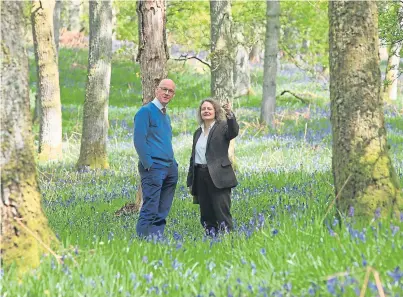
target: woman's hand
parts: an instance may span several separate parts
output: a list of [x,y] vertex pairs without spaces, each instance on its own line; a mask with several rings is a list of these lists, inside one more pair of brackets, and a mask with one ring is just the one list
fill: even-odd
[[228,102],[224,104],[223,103],[222,108],[223,108],[227,115],[231,115],[232,113],[232,107],[230,102]]

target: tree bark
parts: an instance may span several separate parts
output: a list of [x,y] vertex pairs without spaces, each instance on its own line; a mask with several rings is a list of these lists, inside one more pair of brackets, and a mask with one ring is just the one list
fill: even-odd
[[231,14],[231,7],[230,0],[222,0],[218,1],[210,0],[211,33],[211,93],[213,97],[223,103],[228,102],[232,102],[234,85],[233,82],[233,67],[235,58],[234,55],[234,47],[231,36],[232,19]]
[[267,1],[266,22],[265,52],[264,59],[264,68],[263,91],[260,120],[264,124],[274,127],[274,117],[276,105],[276,88],[277,66],[277,58],[279,50],[278,42],[279,44],[280,18],[280,1]]
[[137,58],[136,60],[140,63],[141,78],[142,84],[142,99],[143,105],[154,99],[155,95],[155,90],[162,79],[166,78],[168,74],[167,67],[167,61],[169,58],[166,36],[166,11],[165,0],[145,0],[137,2],[138,25],[139,35],[139,48]]
[[[232,26],[231,5],[230,0],[210,0],[211,36],[211,93],[213,98],[217,100],[222,104],[233,101],[234,91],[234,81],[233,66],[235,62],[235,50],[234,43],[232,39]],[[234,140],[231,140],[229,148],[229,157],[235,166],[235,145]]]
[[56,0],[55,5],[53,18],[54,34],[55,45],[56,49],[56,53],[58,53],[59,47],[60,28],[61,18],[61,11],[62,5],[61,0]]
[[381,94],[381,79],[379,66],[378,43],[378,18],[376,2],[368,1],[329,1],[329,8],[330,88],[332,132],[333,140],[333,154],[332,163],[337,204],[339,211],[345,214],[353,209],[356,217],[373,218],[375,211],[380,211],[380,215],[386,217],[403,209],[402,197],[399,191],[399,183],[388,153],[384,120],[383,105]]
[[1,4],[2,65],[1,88],[1,95],[4,101],[1,110],[1,205],[1,253],[2,263],[7,266],[15,262],[20,273],[40,265],[40,256],[44,251],[43,247],[25,228],[30,230],[47,245],[56,242],[55,236],[48,226],[47,220],[41,209],[39,188],[37,184],[32,133],[31,128],[31,118],[29,106],[28,59],[24,46],[24,25],[23,2],[17,1],[6,1]]
[[[155,98],[155,90],[162,79],[167,78],[168,73],[167,66],[167,61],[169,57],[166,35],[166,5],[165,0],[145,0],[137,2],[138,27],[139,37],[139,47],[138,54],[136,59],[140,64],[142,87],[142,103],[145,104],[151,101]],[[130,213],[138,211],[141,207],[143,202],[142,193],[141,182],[139,182],[135,203],[128,203],[116,212],[116,216],[125,213]]]
[[62,124],[60,94],[59,81],[58,62],[53,32],[53,13],[55,4],[54,0],[45,1],[33,0],[31,14],[33,33],[34,47],[38,77],[38,93],[40,104],[40,117],[39,154],[39,159],[44,160],[56,160],[62,158]]
[[81,28],[80,20],[81,16],[81,10],[80,5],[81,7],[81,1],[79,0],[68,0],[69,6],[69,22],[68,27],[69,31],[75,32],[79,32]]
[[103,169],[109,167],[107,153],[108,119],[108,108],[111,72],[112,48],[112,1],[100,0],[92,0],[90,3],[90,38],[87,83],[83,115],[83,127],[81,141],[80,155],[77,166],[79,168],[88,167],[94,169],[99,168]]
[[237,45],[235,51],[235,62],[233,67],[234,91],[234,97],[237,97],[249,94],[250,88],[251,88],[250,83],[250,75],[249,58],[248,51],[246,47],[243,43],[244,43],[244,38],[242,33],[237,33]]
[[[384,88],[384,95],[385,99],[389,100],[393,100],[393,101],[397,99],[398,83],[399,70],[400,58],[400,52],[402,48],[403,44],[403,40],[401,40],[391,45],[389,51],[388,56],[388,60],[385,77]],[[398,13],[398,25],[401,31],[403,31],[403,2],[400,2],[400,7]]]

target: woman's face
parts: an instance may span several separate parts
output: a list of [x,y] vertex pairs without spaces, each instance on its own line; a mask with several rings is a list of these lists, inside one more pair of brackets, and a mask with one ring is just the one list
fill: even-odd
[[210,120],[214,120],[215,118],[215,111],[214,107],[212,103],[205,101],[201,106],[201,117],[203,121]]

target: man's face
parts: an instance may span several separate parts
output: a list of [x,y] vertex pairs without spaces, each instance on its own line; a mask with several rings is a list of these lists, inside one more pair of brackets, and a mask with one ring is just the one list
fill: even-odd
[[163,106],[165,106],[171,101],[174,96],[175,92],[175,84],[170,80],[162,80],[155,92],[156,97],[160,102]]

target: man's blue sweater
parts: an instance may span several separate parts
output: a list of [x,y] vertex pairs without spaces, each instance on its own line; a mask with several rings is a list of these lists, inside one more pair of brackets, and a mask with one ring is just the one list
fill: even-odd
[[151,167],[152,163],[158,163],[167,166],[171,166],[174,161],[174,157],[172,145],[172,130],[169,116],[162,113],[156,105],[150,102],[139,109],[134,118],[134,132],[133,137],[134,145],[142,165],[147,169]]

